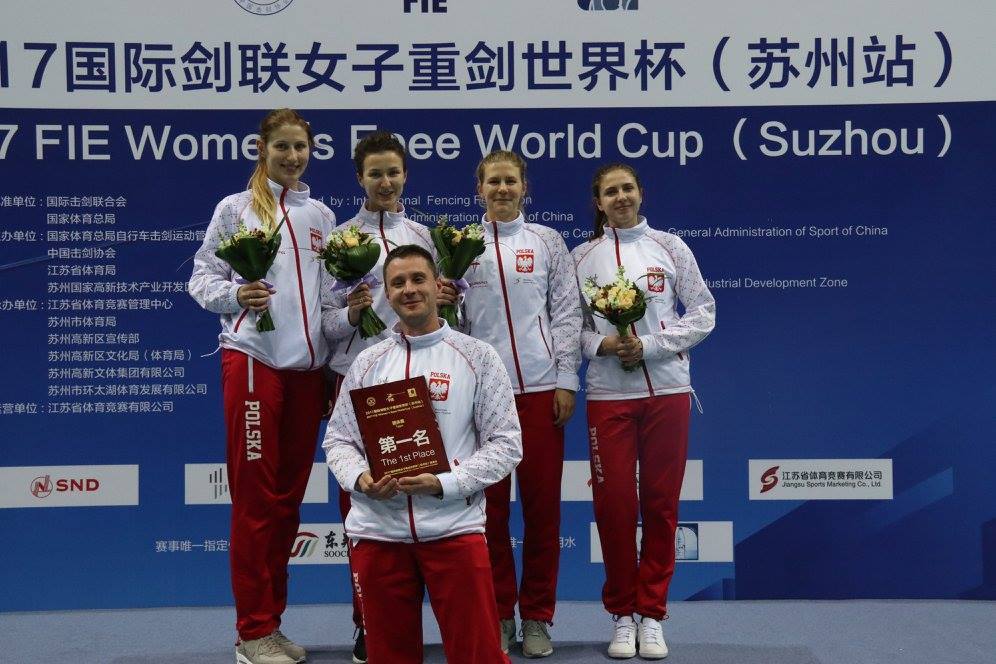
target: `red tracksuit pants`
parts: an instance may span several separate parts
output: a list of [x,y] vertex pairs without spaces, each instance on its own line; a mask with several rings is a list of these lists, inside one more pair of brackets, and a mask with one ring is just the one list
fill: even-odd
[[[602,594],[603,606],[613,615],[638,614],[660,620],[667,615],[667,595],[675,564],[675,535],[680,491],[686,462],[690,412],[690,394],[683,393],[639,399],[587,402],[594,510],[603,556],[606,578]],[[636,542],[637,526],[642,514],[642,536],[639,556]],[[639,483],[636,476],[638,460],[640,469]]]
[[446,661],[456,664],[508,664],[508,657],[501,652],[497,612],[495,606],[487,546],[481,534],[470,534],[426,542],[407,543],[361,540],[352,548],[351,561],[368,636],[366,643],[369,664],[420,664],[423,660],[422,603],[426,588],[441,632]]
[[230,549],[231,578],[237,613],[237,630],[242,640],[262,638],[277,629],[287,602],[287,564],[300,521],[299,511],[313,463],[322,409],[323,381],[322,371],[296,371],[275,369],[238,351],[222,349],[222,387],[227,436],[227,467],[232,506]]
[[522,429],[523,457],[516,469],[524,526],[521,588],[517,589],[515,568],[509,530],[511,475],[486,489],[486,532],[493,574],[498,613],[501,619],[513,618],[517,601],[521,618],[552,623],[555,608],[560,549],[560,510],[564,449],[564,430],[553,425],[554,390],[516,395],[516,405]]

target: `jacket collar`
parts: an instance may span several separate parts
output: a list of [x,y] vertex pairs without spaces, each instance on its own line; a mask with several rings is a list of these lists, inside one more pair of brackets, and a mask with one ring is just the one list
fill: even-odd
[[[355,218],[363,225],[368,225],[379,228],[381,221],[381,212],[367,210],[364,202]],[[399,210],[392,212],[383,212],[383,224],[385,229],[392,229],[404,223],[405,217],[405,208],[399,204]]]
[[426,348],[436,344],[444,339],[451,333],[451,329],[443,318],[438,319],[442,327],[432,332],[427,334],[415,336],[409,336],[401,332],[400,323],[396,323],[391,336],[395,343],[402,347],[406,346],[406,342],[413,349]]
[[498,236],[503,238],[517,234],[522,230],[526,222],[523,214],[520,212],[516,219],[506,222],[493,222],[488,220],[486,215],[482,215],[482,225],[485,233],[493,236],[495,226],[497,226],[498,232]]
[[616,239],[623,243],[631,242],[639,240],[645,235],[649,227],[645,217],[640,216],[638,224],[630,228],[613,228],[606,225],[604,230],[607,238]]
[[[285,205],[293,207],[299,207],[305,204],[310,197],[310,189],[304,182],[298,182],[301,189],[296,191],[288,189],[284,199]],[[268,179],[269,186],[279,206],[280,200],[284,190],[283,186],[273,181]]]

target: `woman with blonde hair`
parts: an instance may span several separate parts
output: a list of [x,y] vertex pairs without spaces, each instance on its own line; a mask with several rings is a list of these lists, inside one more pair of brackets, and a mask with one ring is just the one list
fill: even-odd
[[[259,131],[257,164],[247,190],[225,197],[218,205],[196,257],[188,292],[203,308],[220,315],[221,379],[227,436],[226,450],[228,482],[232,503],[230,550],[231,580],[236,604],[238,640],[235,657],[240,664],[291,664],[305,660],[306,652],[280,632],[281,616],[287,604],[288,558],[299,527],[299,511],[312,466],[323,407],[324,382],[322,369],[329,359],[329,349],[321,330],[322,311],[329,306],[329,280],[321,263],[313,258],[336,222],[333,214],[325,205],[310,198],[310,189],[300,180],[315,142],[309,124],[293,109],[277,109],[265,115]],[[227,263],[214,254],[219,245],[240,230],[280,233],[280,249],[264,280],[244,283]],[[276,329],[262,332],[256,329],[255,316],[268,310]]]

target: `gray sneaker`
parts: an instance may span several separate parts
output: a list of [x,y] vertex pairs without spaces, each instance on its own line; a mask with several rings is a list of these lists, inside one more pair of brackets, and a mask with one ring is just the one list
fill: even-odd
[[503,653],[508,654],[510,646],[516,642],[516,624],[514,616],[513,618],[500,620],[500,632],[501,648]]
[[553,646],[549,634],[547,624],[541,621],[525,619],[522,622],[522,647],[523,655],[528,658],[536,658],[547,657],[553,653]]
[[236,664],[296,664],[295,660],[288,656],[274,635],[274,633],[260,639],[248,640],[242,640],[236,647]]
[[278,629],[273,634],[274,638],[282,648],[286,654],[298,663],[305,662],[307,654],[305,649],[288,638]]

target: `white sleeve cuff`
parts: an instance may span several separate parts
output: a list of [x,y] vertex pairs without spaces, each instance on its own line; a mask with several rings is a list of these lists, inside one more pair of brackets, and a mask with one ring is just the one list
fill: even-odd
[[584,357],[588,359],[595,359],[598,355],[598,350],[602,342],[607,337],[604,335],[593,334],[590,338],[588,344],[584,347],[583,352]]
[[643,359],[656,360],[663,358],[666,352],[662,346],[657,341],[652,333],[647,335],[642,335],[639,337],[643,346]]
[[559,389],[563,389],[577,392],[580,385],[580,381],[578,375],[575,373],[558,373],[556,387]]
[[451,470],[447,472],[441,473],[436,476],[442,487],[443,491],[442,500],[462,500],[464,497],[460,495],[459,484],[455,476]]

